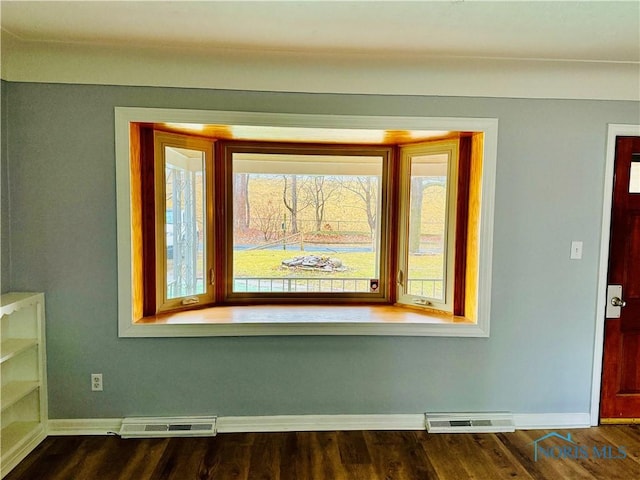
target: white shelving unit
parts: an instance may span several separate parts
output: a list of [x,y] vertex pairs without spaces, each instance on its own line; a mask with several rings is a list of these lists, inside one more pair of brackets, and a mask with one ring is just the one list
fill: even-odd
[[1,374],[0,379],[1,431],[0,435],[1,469],[0,476],[4,477],[30,452],[46,437],[47,407],[45,333],[44,316],[44,293],[8,293],[1,295],[0,308],[0,362]]

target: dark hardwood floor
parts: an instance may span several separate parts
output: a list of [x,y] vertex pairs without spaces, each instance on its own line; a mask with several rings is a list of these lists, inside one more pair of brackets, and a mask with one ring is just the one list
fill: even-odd
[[388,479],[480,479],[588,479],[625,480],[640,479],[640,426],[604,426],[588,429],[556,431],[566,439],[553,435],[538,442],[537,459],[534,454],[535,441],[552,432],[539,430],[492,434],[430,434],[420,431],[368,431],[238,434],[222,434],[209,438],[157,439],[122,439],[112,436],[91,436],[49,437],[7,476],[4,480],[105,480],[170,479],[181,480],[200,479],[360,479],[365,480]]

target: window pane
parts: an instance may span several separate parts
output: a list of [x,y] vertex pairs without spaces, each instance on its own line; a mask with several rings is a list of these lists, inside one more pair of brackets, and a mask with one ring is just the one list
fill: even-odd
[[410,198],[407,267],[407,294],[419,296],[441,301],[445,301],[446,244],[447,188],[448,154],[435,154],[433,155],[418,155],[411,158]]
[[166,241],[165,250],[167,299],[201,294],[205,293],[205,267],[206,263],[204,246],[205,238],[204,226],[205,200],[204,151],[173,147],[165,147],[165,187],[166,197],[165,208],[166,214],[165,229]]
[[233,292],[301,293],[378,292],[380,256],[379,248],[381,235],[379,226],[381,198],[380,194],[383,160],[381,156],[233,153]]

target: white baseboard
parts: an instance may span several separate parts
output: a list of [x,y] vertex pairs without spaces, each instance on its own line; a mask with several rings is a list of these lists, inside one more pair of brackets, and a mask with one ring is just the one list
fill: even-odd
[[[424,412],[419,414],[343,415],[293,415],[271,416],[239,416],[217,417],[217,433],[310,431],[359,430],[425,430]],[[590,427],[590,413],[513,414],[516,430],[541,429],[565,429]],[[112,418],[110,419],[51,419],[48,423],[48,435],[107,435],[119,431],[122,418]]]
[[591,425],[591,420],[590,413],[586,412],[582,413],[559,413],[537,414],[514,414],[514,422],[517,430],[523,430],[540,429],[549,430],[579,428],[589,428]]
[[123,418],[97,418],[95,419],[49,419],[47,432],[49,436],[66,435],[107,435],[119,432]]
[[354,430],[423,430],[425,427],[424,414],[391,414],[387,415],[298,415],[242,417],[218,417],[218,433],[255,432],[317,431]]
[[0,462],[0,478],[3,478],[36,448],[47,436],[43,429],[39,427],[39,431],[34,434],[27,442],[14,451],[7,455],[6,452],[2,452],[2,459]]

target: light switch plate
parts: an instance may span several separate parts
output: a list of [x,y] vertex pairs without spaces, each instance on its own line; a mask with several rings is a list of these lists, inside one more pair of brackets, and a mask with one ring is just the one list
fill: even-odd
[[581,241],[572,241],[571,245],[571,249],[570,258],[573,259],[582,259],[583,242]]

